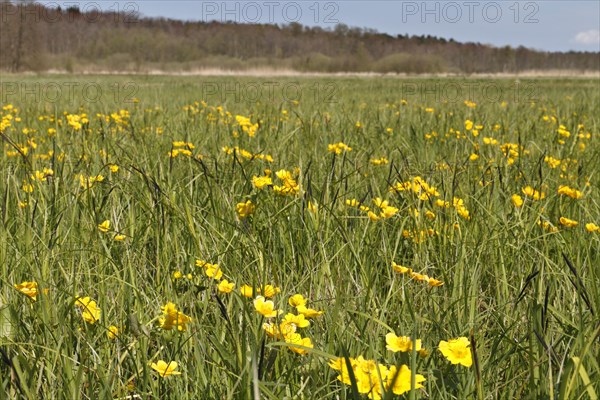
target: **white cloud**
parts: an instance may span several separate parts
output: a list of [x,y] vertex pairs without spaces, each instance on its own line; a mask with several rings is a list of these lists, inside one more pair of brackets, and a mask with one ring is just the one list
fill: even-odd
[[577,33],[574,39],[575,42],[582,45],[596,45],[600,44],[600,31],[592,29],[592,30],[585,31]]

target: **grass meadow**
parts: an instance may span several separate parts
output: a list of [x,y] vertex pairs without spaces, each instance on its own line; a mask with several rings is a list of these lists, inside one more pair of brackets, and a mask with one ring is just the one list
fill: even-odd
[[600,392],[600,110],[597,79],[513,79],[298,77],[279,78],[4,75],[0,84],[0,129],[3,146],[0,158],[0,398],[49,399],[597,399]]

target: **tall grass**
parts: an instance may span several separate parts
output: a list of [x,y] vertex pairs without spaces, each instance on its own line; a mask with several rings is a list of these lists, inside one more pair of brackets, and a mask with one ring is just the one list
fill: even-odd
[[[95,82],[104,90],[101,101],[89,103],[77,89],[73,98],[63,95],[56,102],[38,101],[19,92],[1,100],[17,108],[11,125],[2,131],[0,261],[0,379],[3,397],[18,398],[259,398],[272,399],[356,398],[358,387],[341,383],[327,363],[335,357],[365,357],[386,365],[405,365],[425,377],[424,388],[404,394],[405,398],[460,399],[474,398],[597,399],[600,391],[600,256],[600,233],[587,232],[585,223],[600,223],[598,164],[600,160],[597,81],[544,79],[518,82],[502,80],[290,79],[278,79],[274,94],[250,100],[240,90],[274,80],[165,77],[40,77],[8,76],[8,80],[40,85]],[[282,289],[274,298],[276,307],[291,312],[287,297],[301,292],[312,307],[325,312],[301,332],[315,344],[307,356],[290,352],[288,342],[267,337],[261,325],[266,321],[238,290],[243,283],[257,289],[269,283]],[[471,220],[407,192],[389,193],[389,186],[419,176],[438,189],[441,200],[463,199]],[[252,187],[252,176],[296,167],[301,190],[297,196],[282,196]],[[439,341],[466,336],[478,361],[470,368],[450,364],[437,349]],[[394,217],[375,222],[344,201],[355,198],[373,209],[376,196],[387,199],[400,210]],[[428,356],[386,351],[385,335],[390,332],[421,339]],[[160,329],[161,307],[170,301],[193,320],[184,332]],[[196,259],[219,264],[236,289],[230,295],[216,292],[216,283],[195,266]],[[444,281],[442,287],[430,287],[393,271],[392,261]],[[90,296],[103,311],[98,322],[85,324],[75,297]],[[510,199],[527,185],[545,191],[545,198],[516,208]],[[158,360],[177,361],[182,375],[162,379],[149,365]],[[168,157],[175,141],[191,142],[202,157]],[[253,139],[241,132],[233,117],[239,113],[261,124]],[[223,145],[273,156],[274,163],[223,153]],[[23,281],[36,281],[41,291],[34,302],[14,288]],[[90,123],[78,131],[69,126],[63,112],[88,115]],[[249,218],[236,217],[235,204],[249,199],[258,206]],[[556,193],[560,184],[583,191],[578,201]],[[349,153],[328,154],[327,145],[342,141],[353,148]],[[449,83],[474,90],[456,99],[448,98]],[[499,147],[514,142],[520,154],[511,163]],[[79,175],[106,178],[89,189],[79,184]],[[279,89],[293,84],[303,96],[294,102]],[[467,118],[484,126],[477,137],[464,129]],[[47,167],[54,171],[45,181],[32,181],[31,175]],[[139,102],[126,102],[128,94],[110,92],[128,85]],[[109,117],[121,109],[130,111],[125,124]],[[579,221],[577,228],[561,227],[560,216]],[[492,86],[503,95],[492,100],[481,88]],[[417,240],[406,235],[428,229],[437,232]],[[555,233],[539,226],[540,217],[558,228]],[[545,156],[563,160],[560,167],[550,168]],[[106,335],[110,325],[120,328],[116,340]],[[387,157],[387,165],[372,165],[370,158]],[[108,219],[111,231],[103,234],[97,226]],[[568,138],[556,134],[560,124],[572,133]],[[195,113],[182,107],[204,100]],[[496,138],[498,145],[484,145],[483,137]],[[428,209],[437,213],[433,221],[423,217]],[[32,182],[33,192],[23,191],[23,182]],[[463,99],[477,102],[475,109],[464,105]],[[108,122],[97,119],[97,112],[109,116]],[[116,233],[126,235],[123,241],[113,240]]]

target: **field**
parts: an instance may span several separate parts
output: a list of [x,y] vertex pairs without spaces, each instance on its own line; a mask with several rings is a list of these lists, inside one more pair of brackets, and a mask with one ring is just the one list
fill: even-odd
[[597,399],[600,392],[600,95],[598,79],[326,78],[185,77],[4,75],[0,84],[0,130],[3,143],[0,167],[0,397],[37,399],[124,398],[163,399],[393,399]]

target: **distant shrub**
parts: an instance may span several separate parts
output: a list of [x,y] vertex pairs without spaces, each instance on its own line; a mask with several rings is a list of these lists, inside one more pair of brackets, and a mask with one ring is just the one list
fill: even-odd
[[444,72],[446,68],[444,61],[439,56],[424,54],[425,55],[401,53],[396,53],[384,57],[375,62],[373,68],[376,72],[389,73],[435,73]]

